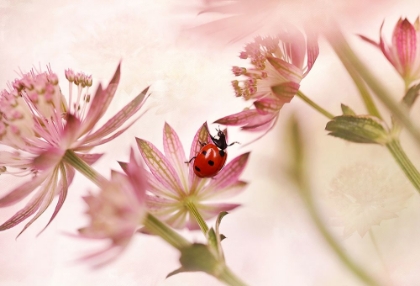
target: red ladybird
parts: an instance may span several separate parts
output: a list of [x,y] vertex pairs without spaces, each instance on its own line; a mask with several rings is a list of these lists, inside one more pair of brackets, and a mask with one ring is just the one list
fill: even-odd
[[234,142],[229,145],[227,143],[225,134],[220,130],[218,130],[217,138],[210,135],[213,143],[204,143],[202,147],[195,157],[192,158],[189,162],[195,158],[193,168],[194,172],[198,177],[202,178],[209,177],[213,177],[224,167],[227,157],[227,152],[225,151],[227,147],[239,142]]

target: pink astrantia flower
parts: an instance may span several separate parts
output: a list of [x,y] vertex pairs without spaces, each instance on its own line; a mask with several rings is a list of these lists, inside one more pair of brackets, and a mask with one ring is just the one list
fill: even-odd
[[247,164],[249,153],[243,154],[235,158],[229,163],[213,178],[200,178],[195,175],[193,169],[193,165],[184,163],[196,155],[201,148],[200,142],[209,142],[210,139],[206,123],[199,129],[194,138],[191,147],[189,159],[185,156],[184,150],[177,133],[166,123],[163,130],[164,154],[162,154],[153,144],[145,140],[136,138],[142,156],[150,170],[147,174],[149,185],[146,200],[149,211],[173,227],[178,228],[198,229],[198,225],[185,206],[186,203],[193,203],[205,220],[216,216],[222,211],[229,211],[239,206],[238,204],[214,202],[209,204],[208,201],[231,197],[243,191],[247,183],[238,179]]
[[240,77],[240,81],[237,80],[231,81],[237,97],[242,97],[246,100],[253,100],[253,107],[245,109],[244,111],[227,116],[217,120],[216,123],[227,125],[242,126],[242,129],[250,131],[269,131],[275,122],[283,105],[290,102],[299,89],[301,80],[306,76],[311,69],[318,55],[319,51],[315,35],[308,34],[306,38],[301,32],[293,28],[291,28],[275,37],[255,38],[254,42],[250,43],[245,46],[245,50],[241,52],[239,57],[242,59],[249,59],[252,66],[251,68],[239,67],[233,67],[233,71],[234,75]]
[[402,77],[408,86],[413,81],[420,79],[420,23],[419,16],[413,24],[406,19],[400,18],[394,28],[392,38],[391,44],[386,42],[382,33],[383,24],[381,25],[380,32],[380,38],[379,43],[361,35],[361,38],[379,48],[388,60]]
[[147,213],[145,199],[145,194],[147,185],[145,173],[145,169],[141,165],[135,158],[133,150],[131,150],[129,163],[124,164],[125,175],[112,170],[110,182],[103,182],[100,187],[100,192],[96,195],[91,194],[83,198],[89,208],[86,212],[90,219],[90,223],[87,227],[81,228],[78,230],[81,237],[92,239],[110,240],[110,245],[104,249],[100,251],[84,257],[84,259],[90,259],[99,258],[103,260],[97,266],[104,264],[117,257],[127,246],[138,229],[142,225]]
[[[54,219],[66,199],[68,188],[74,177],[75,171],[72,165],[77,164],[74,160],[82,160],[88,164],[93,164],[103,154],[92,154],[86,153],[94,147],[105,143],[117,137],[136,121],[134,120],[121,129],[120,127],[139,110],[145,101],[146,89],[129,103],[105,124],[99,128],[95,128],[109,106],[115,94],[120,78],[120,64],[106,89],[99,85],[94,95],[90,95],[89,88],[92,84],[91,77],[81,73],[76,74],[70,70],[64,72],[69,83],[69,96],[67,101],[60,88],[58,76],[49,69],[45,72],[33,70],[13,82],[11,89],[0,92],[0,142],[8,151],[0,151],[0,167],[2,172],[21,176],[32,175],[30,180],[17,187],[6,195],[0,198],[0,207],[6,207],[19,202],[35,191],[35,194],[25,207],[0,226],[0,231],[8,229],[17,225],[30,216],[36,214],[26,225],[22,231],[34,222],[48,207],[57,194],[58,201],[54,212],[48,224]],[[74,84],[77,88],[77,93],[73,92]]]

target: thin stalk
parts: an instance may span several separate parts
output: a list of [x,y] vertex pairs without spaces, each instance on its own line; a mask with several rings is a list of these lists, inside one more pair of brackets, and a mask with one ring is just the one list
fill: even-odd
[[309,105],[319,112],[325,116],[330,119],[333,119],[334,117],[334,115],[324,109],[306,96],[299,90],[296,95],[299,97]]
[[194,203],[191,201],[187,199],[187,200],[184,205],[188,210],[190,214],[191,215],[193,216],[200,227],[202,231],[206,237],[207,238],[208,229],[209,229],[206,223],[197,209]]
[[168,243],[179,250],[187,247],[191,244],[187,240],[172,229],[164,223],[151,214],[148,213],[144,222],[144,226],[145,226],[147,230],[156,235],[157,235],[163,239]]
[[94,169],[84,161],[76,155],[74,151],[70,150],[66,150],[65,154],[63,157],[63,161],[75,168],[78,171],[93,182],[98,186],[101,187],[104,182],[107,182],[107,179],[100,174]]
[[354,68],[348,58],[335,46],[333,46],[334,50],[346,69],[356,86],[362,99],[369,114],[381,119],[382,119],[381,115],[374,102],[366,85],[366,84]]
[[235,286],[245,286],[248,284],[246,284],[238,277],[225,265],[224,266],[221,272],[217,278],[228,285]]
[[402,148],[402,147],[398,139],[394,139],[387,143],[386,146],[403,171],[406,175],[407,177],[416,189],[416,190],[420,192],[420,174],[416,167],[413,164]]
[[[351,48],[339,29],[337,27],[333,32],[325,34],[327,39],[333,48],[341,52],[343,57],[345,57],[354,69],[377,96],[380,101],[388,108],[407,130],[415,139],[419,145],[420,143],[420,131],[413,124],[409,117],[406,109],[394,99],[387,89],[385,89],[381,83],[357,56]],[[332,23],[333,25],[337,25],[336,23]]]

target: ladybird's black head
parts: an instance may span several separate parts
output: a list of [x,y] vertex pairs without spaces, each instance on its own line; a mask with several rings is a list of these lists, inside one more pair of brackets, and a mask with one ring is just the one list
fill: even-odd
[[224,150],[228,147],[226,140],[226,137],[224,133],[219,129],[216,131],[218,131],[217,136],[219,138],[214,137],[211,135],[210,135],[213,142],[219,149]]

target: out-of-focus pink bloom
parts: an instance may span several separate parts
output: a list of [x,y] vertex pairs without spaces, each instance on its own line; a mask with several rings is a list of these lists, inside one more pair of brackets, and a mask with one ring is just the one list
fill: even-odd
[[252,65],[252,68],[238,67],[233,67],[233,71],[234,75],[240,77],[240,81],[237,80],[231,81],[237,97],[242,97],[246,100],[254,100],[253,107],[237,113],[218,119],[215,123],[226,125],[242,126],[242,129],[250,131],[269,131],[275,122],[283,105],[290,102],[299,89],[301,80],[308,74],[317,58],[319,51],[316,37],[309,33],[306,38],[301,32],[294,28],[291,28],[275,37],[257,37],[254,42],[250,43],[245,46],[245,50],[240,53],[240,58],[245,59],[249,59]]
[[215,217],[222,211],[229,211],[239,206],[238,204],[214,202],[209,204],[207,201],[229,198],[243,191],[247,183],[238,179],[247,164],[249,153],[243,154],[235,158],[229,163],[214,178],[200,178],[195,175],[192,164],[187,165],[185,162],[196,155],[201,148],[200,142],[211,142],[206,123],[200,128],[193,139],[190,151],[190,157],[186,158],[183,147],[176,132],[166,123],[163,130],[164,154],[162,154],[153,144],[145,140],[136,138],[142,156],[150,170],[148,174],[148,192],[146,198],[149,211],[173,227],[178,228],[199,229],[198,225],[190,214],[185,204],[189,202],[193,203],[205,220]]
[[400,18],[394,28],[392,38],[391,44],[386,42],[382,33],[383,24],[381,25],[380,32],[380,39],[378,43],[366,37],[361,36],[362,39],[372,44],[380,49],[388,60],[403,78],[407,85],[416,80],[420,79],[420,22],[418,16],[416,20],[413,24],[405,18],[405,19]]
[[[122,128],[119,128],[139,110],[145,101],[146,89],[129,103],[105,124],[99,128],[95,128],[109,106],[115,94],[120,78],[120,64],[106,89],[99,85],[93,97],[89,92],[89,88],[92,84],[92,78],[82,73],[75,74],[72,70],[66,70],[65,74],[69,84],[69,96],[67,101],[60,88],[58,76],[49,69],[45,72],[33,70],[13,82],[11,89],[0,92],[0,144],[4,146],[6,151],[0,151],[0,167],[2,172],[22,176],[32,174],[32,178],[16,188],[0,199],[0,207],[6,207],[17,203],[36,190],[36,193],[26,206],[0,226],[0,232],[15,226],[30,216],[35,214],[22,231],[34,222],[48,207],[57,194],[59,198],[57,205],[49,223],[53,220],[66,199],[68,188],[74,177],[75,171],[70,162],[63,159],[68,150],[88,164],[92,164],[100,158],[102,154],[89,154],[88,151],[117,137],[135,122],[134,120]],[[73,92],[74,84],[78,90]]]
[[145,199],[145,194],[147,185],[145,173],[144,169],[135,158],[133,150],[131,150],[130,159],[129,163],[124,165],[125,174],[114,171],[111,174],[111,180],[102,184],[100,191],[97,195],[91,194],[83,198],[88,206],[86,213],[90,219],[90,224],[86,227],[82,228],[78,230],[81,237],[92,239],[105,239],[110,240],[110,245],[104,249],[98,252],[85,257],[85,259],[90,259],[98,257],[107,257],[98,266],[113,259],[125,249],[138,229],[142,225],[147,213]]

